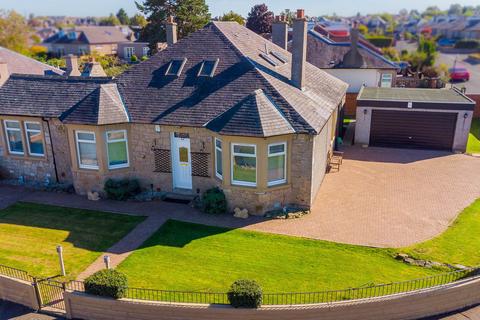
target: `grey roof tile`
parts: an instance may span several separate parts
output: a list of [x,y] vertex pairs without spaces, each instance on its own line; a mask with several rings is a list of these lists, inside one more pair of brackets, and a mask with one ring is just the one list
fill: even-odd
[[57,74],[61,75],[64,74],[64,71],[49,65],[45,64],[33,59],[3,47],[0,47],[0,62],[4,62],[7,63],[8,70],[10,74],[30,74],[43,75],[47,72],[51,72],[53,74]]

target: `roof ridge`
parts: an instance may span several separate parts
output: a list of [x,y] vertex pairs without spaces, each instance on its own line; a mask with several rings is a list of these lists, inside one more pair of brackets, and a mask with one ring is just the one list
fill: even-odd
[[50,80],[61,81],[84,82],[95,82],[100,83],[104,82],[106,83],[112,80],[112,77],[88,77],[76,76],[54,75],[44,75],[26,74],[22,74],[14,73],[10,75],[10,78],[20,79],[33,80],[46,80],[44,81]]

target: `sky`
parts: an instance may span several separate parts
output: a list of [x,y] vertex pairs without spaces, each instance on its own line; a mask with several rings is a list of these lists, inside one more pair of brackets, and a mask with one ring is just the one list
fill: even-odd
[[[293,9],[304,8],[307,15],[314,16],[337,14],[343,16],[355,15],[358,11],[363,14],[387,12],[395,13],[404,8],[423,10],[430,5],[436,5],[443,9],[447,9],[451,3],[459,3],[463,5],[480,5],[480,0],[360,0],[339,0],[335,1],[325,0],[206,0],[213,17],[221,15],[226,12],[232,10],[246,16],[252,6],[259,3],[265,2],[274,13],[279,13],[286,8]],[[0,0],[0,9],[14,10],[25,15],[33,14],[39,15],[96,16],[105,16],[116,12],[123,7],[131,16],[137,12],[134,0]]]

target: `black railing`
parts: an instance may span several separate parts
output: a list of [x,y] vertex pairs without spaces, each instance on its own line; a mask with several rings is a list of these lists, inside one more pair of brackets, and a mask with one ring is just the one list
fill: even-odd
[[152,301],[159,301],[169,303],[186,303],[209,304],[229,304],[228,298],[226,293],[200,292],[175,291],[135,288],[127,288],[125,298],[132,299]]
[[0,265],[0,275],[3,275],[8,277],[26,281],[31,282],[33,282],[33,277],[29,275],[29,273],[25,271],[18,269],[10,267],[4,265]]

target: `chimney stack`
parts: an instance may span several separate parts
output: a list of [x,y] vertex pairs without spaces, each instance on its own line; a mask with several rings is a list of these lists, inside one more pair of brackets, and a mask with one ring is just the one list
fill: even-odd
[[177,23],[174,22],[174,20],[173,16],[169,16],[167,19],[166,26],[166,35],[168,47],[174,45],[177,41]]
[[69,76],[81,76],[81,74],[78,68],[78,59],[75,55],[71,54],[70,54],[66,56],[65,55],[66,67],[66,75]]
[[307,21],[305,17],[305,13],[303,9],[299,9],[293,23],[293,33],[292,56],[292,63],[291,78],[292,84],[296,87],[301,90],[305,87],[305,77],[306,60],[307,50]]
[[276,19],[272,26],[272,42],[285,50],[287,50],[288,38],[288,24],[284,15],[280,15],[282,16],[276,16]]
[[8,80],[9,76],[10,75],[8,70],[8,66],[6,62],[0,61],[0,87]]
[[353,27],[352,27],[350,32],[351,42],[351,48],[354,50],[358,50],[359,35],[358,22],[359,21],[354,21],[353,23]]

